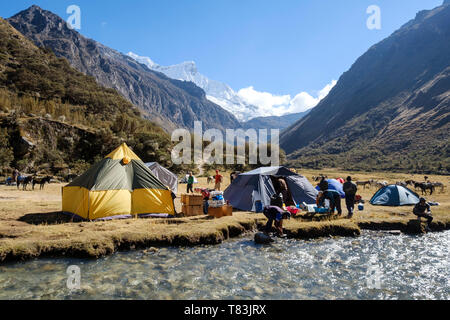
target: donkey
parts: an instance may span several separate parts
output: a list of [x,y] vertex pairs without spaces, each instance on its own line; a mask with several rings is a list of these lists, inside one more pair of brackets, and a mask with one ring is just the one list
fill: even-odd
[[34,178],[32,182],[32,190],[34,190],[36,184],[39,184],[40,186],[40,190],[43,190],[45,185],[45,183],[50,183],[51,177],[49,176],[45,176],[47,177],[39,178]]
[[368,186],[369,184],[369,188],[370,188],[373,182],[373,180],[369,180],[365,181],[356,181],[356,185],[359,186],[363,186],[365,190],[367,184]]
[[422,195],[426,195],[427,194],[427,190],[430,190],[430,194],[431,196],[435,188],[435,186],[431,183],[419,182],[421,183],[416,182],[415,185],[415,189],[420,188],[422,192]]
[[435,187],[435,188],[440,187],[440,192],[442,193],[444,192],[444,188],[445,188],[444,184],[440,182],[435,182],[431,184]]

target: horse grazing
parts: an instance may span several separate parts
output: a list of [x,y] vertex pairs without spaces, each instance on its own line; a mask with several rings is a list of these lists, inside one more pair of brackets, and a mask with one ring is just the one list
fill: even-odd
[[431,196],[435,188],[433,184],[432,183],[420,182],[416,182],[414,186],[415,186],[416,190],[418,188],[420,188],[422,192],[422,195],[426,195],[427,194],[427,190],[430,190],[430,194]]
[[33,177],[31,176],[27,176],[23,177],[18,177],[17,182],[17,188],[18,190],[21,184],[23,186],[23,190],[26,191],[27,186],[33,182]]
[[43,190],[45,185],[45,183],[50,183],[51,177],[49,176],[45,176],[47,177],[34,178],[32,182],[32,189],[34,190],[36,184],[39,184],[40,186],[40,190]]
[[373,180],[368,180],[366,181],[356,181],[356,185],[359,186],[363,186],[365,190],[367,184],[368,186],[369,184],[369,189],[372,186]]
[[431,183],[435,188],[440,187],[440,192],[443,193],[444,191],[444,187],[445,187],[443,183],[439,182],[433,182],[435,183]]

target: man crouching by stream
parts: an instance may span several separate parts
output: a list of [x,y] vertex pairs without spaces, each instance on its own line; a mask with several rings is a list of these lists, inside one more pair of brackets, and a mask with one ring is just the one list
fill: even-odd
[[275,226],[277,233],[278,237],[286,237],[285,233],[284,235],[282,224],[283,224],[283,219],[290,219],[291,214],[287,211],[285,211],[279,207],[277,206],[265,206],[263,213],[267,218],[268,219],[267,223],[265,227],[265,233],[269,233],[271,231],[273,222],[275,221]]
[[422,217],[427,219],[427,225],[429,230],[431,223],[433,219],[431,212],[430,205],[427,203],[425,198],[421,197],[419,201],[415,206],[413,210],[413,213],[417,216],[418,216],[419,222],[421,218]]

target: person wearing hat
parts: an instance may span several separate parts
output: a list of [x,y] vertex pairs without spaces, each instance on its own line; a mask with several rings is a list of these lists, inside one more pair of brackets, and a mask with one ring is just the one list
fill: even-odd
[[347,183],[346,181],[343,185],[343,190],[345,193],[345,199],[346,205],[348,212],[348,219],[352,218],[354,211],[355,201],[357,189],[357,185],[356,184],[352,182],[352,180],[351,176],[347,176]]
[[275,222],[275,226],[277,233],[278,236],[283,237],[285,236],[282,225],[283,223],[283,219],[290,219],[291,215],[288,211],[284,211],[284,210],[277,206],[266,206],[264,209],[263,213],[267,218],[268,219],[267,223],[265,227],[265,232],[268,233],[271,231],[274,220]]
[[419,200],[419,204],[418,202],[414,207],[413,212],[416,216],[418,216],[419,221],[420,221],[422,217],[427,219],[427,223],[428,227],[429,228],[433,219],[431,212],[431,209],[429,204],[427,203],[425,198],[421,197]]
[[221,183],[223,178],[223,176],[219,174],[219,170],[216,170],[215,181],[215,189],[216,191],[220,191],[221,187]]

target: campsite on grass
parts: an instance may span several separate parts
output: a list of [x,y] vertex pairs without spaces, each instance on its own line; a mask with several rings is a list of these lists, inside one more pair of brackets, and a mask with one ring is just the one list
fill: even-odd
[[[174,218],[167,218],[173,209],[168,203],[173,199],[162,196],[167,187],[154,177],[124,145],[68,184],[51,183],[42,190],[22,191],[13,186],[1,185],[0,212],[0,259],[0,299],[6,291],[18,298],[94,298],[103,299],[138,298],[177,299],[192,298],[235,299],[240,298],[273,299],[314,297],[320,299],[341,298],[402,298],[422,287],[420,297],[448,298],[448,288],[428,285],[449,276],[440,264],[428,264],[434,271],[421,276],[419,282],[408,282],[407,278],[385,278],[390,294],[367,290],[351,290],[352,287],[363,287],[360,279],[365,277],[359,269],[349,273],[343,272],[369,260],[367,253],[376,257],[386,270],[394,270],[401,264],[409,263],[413,265],[422,259],[433,261],[426,248],[432,246],[437,255],[447,256],[450,222],[448,214],[450,206],[448,189],[435,192],[426,199],[440,204],[432,207],[433,217],[432,230],[441,232],[425,232],[425,221],[418,225],[411,206],[401,206],[407,189],[391,186],[378,190],[375,184],[357,190],[365,205],[363,211],[356,211],[352,219],[325,214],[308,215],[301,211],[283,224],[288,239],[276,239],[271,245],[258,245],[253,242],[253,234],[264,227],[266,219],[262,213],[255,213],[255,199],[270,202],[276,178],[285,178],[293,201],[313,202],[316,194],[317,176],[340,177],[351,175],[356,180],[386,180],[393,183],[410,179],[419,180],[422,176],[379,172],[367,173],[326,170],[299,170],[295,173],[287,168],[263,168],[240,174],[231,185],[228,175],[224,174],[224,200],[234,207],[232,215],[216,218],[199,211],[198,215],[182,217],[182,197],[185,193],[186,185],[180,183],[174,201]],[[152,201],[167,209],[163,217],[156,215],[145,218],[133,216],[138,210],[133,208],[133,188],[147,190],[144,195],[158,197]],[[84,282],[78,293],[68,293],[63,284],[67,265],[73,263],[73,257],[83,264]],[[272,277],[262,277],[271,267],[270,261],[290,265],[280,274],[279,287],[271,286]],[[114,186],[131,194],[111,207],[107,193]],[[197,196],[202,189],[213,188],[214,183],[206,177],[198,177]],[[30,291],[26,287],[40,278],[53,285]],[[62,208],[75,208],[75,203],[86,211],[77,210],[80,220],[71,215],[62,213]],[[75,201],[62,197],[67,188],[76,188],[79,193]],[[236,188],[240,188],[242,196],[247,198],[247,207],[239,208],[241,202],[232,199],[237,196]],[[428,179],[449,185],[450,177],[429,175]],[[12,280],[9,276],[24,269],[28,270],[20,280]],[[371,199],[388,201],[389,206],[371,205]],[[342,287],[332,285],[345,281],[349,287],[341,297]],[[309,277],[310,281],[294,285],[299,277]],[[398,251],[406,250],[414,254],[391,256]],[[121,218],[91,221],[84,219],[106,217]],[[241,275],[233,281],[226,280],[236,272]],[[113,186],[110,176],[122,177]],[[111,275],[97,276],[98,270],[107,271]],[[176,270],[170,277],[160,270]],[[255,278],[252,282],[244,282],[240,280],[250,276]],[[25,259],[25,264],[9,263]],[[202,286],[192,282],[198,278]],[[320,286],[313,279],[324,281]],[[417,233],[424,234],[423,238],[417,238]],[[134,284],[125,286],[123,281]],[[94,266],[92,258],[98,259]],[[118,212],[126,215],[117,217]]]
[[[323,0],[247,1],[95,1],[18,0],[0,2],[0,300],[67,300],[128,299],[156,300],[154,309],[146,303],[146,314],[162,311],[166,318],[206,317],[233,319],[239,317],[275,319],[305,313],[304,303],[287,308],[270,306],[274,300],[318,299],[323,300],[450,299],[450,0],[342,1]],[[199,307],[189,301],[185,310],[157,301],[174,299],[197,300],[267,300],[259,304],[236,301],[229,315],[212,305]],[[268,310],[268,314],[256,313],[255,307]]]
[[[126,144],[122,144],[104,158],[67,184],[51,183],[41,190],[24,191],[12,185],[1,185],[0,209],[2,214],[0,222],[0,262],[15,261],[44,256],[100,257],[129,248],[147,248],[151,246],[217,244],[249,232],[265,231],[267,217],[262,213],[266,206],[273,205],[274,195],[286,195],[279,206],[291,213],[291,219],[284,222],[283,229],[289,239],[309,239],[333,236],[358,236],[365,230],[392,230],[410,234],[421,234],[430,231],[446,230],[450,228],[448,188],[437,188],[434,193],[426,195],[419,188],[414,191],[403,185],[424,179],[424,176],[378,172],[369,173],[353,172],[344,172],[332,169],[319,171],[292,169],[284,167],[264,167],[241,173],[231,182],[228,174],[223,175],[224,192],[214,192],[214,182],[208,177],[195,177],[195,194],[186,194],[186,186],[180,178],[178,186],[173,185],[177,175],[156,164],[144,164]],[[323,181],[328,181],[327,185],[330,190],[337,191],[341,199],[341,181],[350,174],[354,181],[370,181],[369,185],[359,186],[356,197],[354,214],[349,220],[344,203],[341,207],[344,214],[338,215],[336,210],[318,208],[319,187]],[[428,226],[414,215],[412,209],[422,195],[432,206],[433,222]],[[427,179],[445,186],[449,185],[450,177],[429,175]],[[391,184],[380,188],[378,181]],[[285,191],[280,189],[284,181]]]

